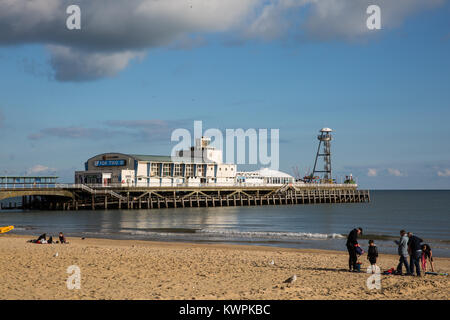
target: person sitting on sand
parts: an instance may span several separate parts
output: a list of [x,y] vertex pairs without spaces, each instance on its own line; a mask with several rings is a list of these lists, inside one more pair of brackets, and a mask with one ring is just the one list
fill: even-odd
[[50,236],[47,242],[48,244],[52,244],[53,243],[53,239],[52,236]]
[[59,240],[61,244],[63,244],[67,243],[65,237],[61,231],[59,234]]
[[422,265],[422,269],[425,273],[427,270],[427,260],[431,261],[430,262],[432,272],[435,272],[433,260],[431,247],[427,244],[423,244],[422,247],[422,255],[421,259]]
[[401,230],[400,233],[400,240],[395,242],[398,246],[398,255],[400,256],[399,260],[399,264],[397,266],[397,273],[398,275],[402,275],[402,266],[404,263],[406,270],[406,275],[410,275],[410,267],[408,261],[408,238],[405,230]]
[[360,227],[356,229],[353,229],[348,235],[346,244],[349,254],[349,271],[352,272],[356,272],[357,270],[357,265],[356,267],[357,262],[357,258],[356,247],[359,246],[357,239],[358,235],[362,234],[362,228]]
[[41,235],[40,235],[36,241],[37,242],[41,242],[42,240],[46,240],[46,233],[45,233]]
[[373,240],[369,240],[369,245],[367,258],[371,264],[371,267],[372,273],[375,273],[377,267],[376,264],[377,259],[378,255],[378,251],[376,246]]

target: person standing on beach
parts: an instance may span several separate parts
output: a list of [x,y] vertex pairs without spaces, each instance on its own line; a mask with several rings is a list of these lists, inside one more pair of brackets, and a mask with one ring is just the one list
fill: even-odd
[[369,245],[367,258],[369,261],[371,265],[372,274],[373,273],[375,273],[377,268],[376,263],[378,256],[378,251],[376,246],[373,240],[369,240]]
[[421,243],[424,241],[422,239],[418,237],[413,235],[412,232],[408,232],[408,237],[409,239],[408,244],[410,256],[410,271],[412,276],[414,273],[414,267],[416,268],[416,272],[417,276],[421,276],[420,266],[420,262],[422,255]]
[[349,254],[349,271],[351,272],[355,272],[357,271],[357,267],[356,265],[357,261],[357,257],[356,248],[359,244],[357,240],[358,236],[358,235],[362,234],[363,229],[360,227],[356,229],[353,229],[348,235],[346,244]]
[[400,233],[400,239],[399,241],[395,241],[398,245],[398,255],[400,256],[399,261],[399,263],[397,267],[397,272],[400,276],[402,273],[402,266],[404,263],[406,270],[406,275],[410,275],[411,274],[410,269],[410,267],[408,263],[408,243],[409,239],[407,235],[405,230],[401,230]]

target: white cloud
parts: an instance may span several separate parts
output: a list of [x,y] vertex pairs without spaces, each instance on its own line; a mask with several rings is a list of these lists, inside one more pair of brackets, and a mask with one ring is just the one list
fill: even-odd
[[366,23],[368,17],[366,10],[369,5],[379,5],[381,12],[381,19],[382,29],[390,29],[401,25],[407,17],[421,11],[443,4],[446,0],[345,0],[314,0],[311,8],[312,14],[307,17],[306,26],[310,37],[325,39],[333,39],[340,38],[353,39],[377,34],[367,28]]
[[371,168],[369,168],[367,174],[369,177],[373,177],[377,176],[377,169]]
[[39,164],[32,167],[27,170],[27,174],[37,174],[45,172],[55,171],[57,169],[46,167],[48,166],[41,165]]
[[438,176],[443,177],[450,177],[450,169],[447,168],[442,171],[438,171],[437,174]]
[[[366,38],[376,33],[369,31],[366,26],[367,15],[366,10],[369,4],[378,4],[381,8],[382,30],[398,26],[408,17],[417,12],[442,4],[446,0],[251,0],[136,0],[132,1],[112,0],[0,0],[0,45],[11,45],[32,43],[45,44],[51,55],[51,64],[54,69],[56,79],[60,81],[82,81],[113,76],[128,66],[131,60],[142,56],[146,49],[159,47],[190,48],[205,44],[203,37],[191,37],[197,34],[228,33],[238,42],[244,39],[258,39],[269,40],[294,35],[301,35],[315,39],[343,39]],[[66,7],[75,3],[81,7],[81,30],[66,30]]]
[[390,168],[387,169],[389,174],[394,176],[399,177],[405,176],[405,174],[400,171],[401,170]]

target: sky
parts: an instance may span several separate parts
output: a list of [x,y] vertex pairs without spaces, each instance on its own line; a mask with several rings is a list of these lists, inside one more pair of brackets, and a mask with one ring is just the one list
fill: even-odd
[[[193,130],[194,120],[201,120],[204,130],[211,128],[226,129],[279,129],[280,170],[293,175],[296,167],[301,175],[311,172],[318,143],[317,136],[321,127],[333,128],[332,155],[333,176],[339,180],[351,172],[362,189],[450,189],[450,0],[227,0],[142,0],[130,1],[108,0],[0,0],[0,175],[34,175],[57,174],[60,182],[73,182],[75,170],[82,170],[87,159],[97,154],[108,152],[169,155],[176,142],[171,141],[171,133],[178,128]],[[381,16],[381,30],[369,30],[366,25],[368,5],[379,5]],[[66,7],[77,4],[81,12],[81,30],[68,30]],[[241,169],[257,169],[258,165]]]

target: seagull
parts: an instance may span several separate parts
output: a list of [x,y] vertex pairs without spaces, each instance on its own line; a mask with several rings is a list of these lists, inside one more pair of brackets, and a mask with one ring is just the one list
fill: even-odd
[[274,260],[273,260],[268,264],[273,265],[274,265]]
[[55,257],[59,257],[57,256],[59,255],[57,251],[54,256]]
[[285,280],[284,283],[289,283],[291,284],[297,280],[297,276],[294,274],[293,276]]

